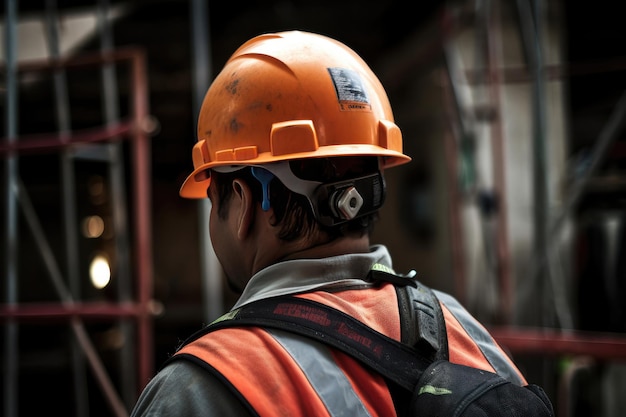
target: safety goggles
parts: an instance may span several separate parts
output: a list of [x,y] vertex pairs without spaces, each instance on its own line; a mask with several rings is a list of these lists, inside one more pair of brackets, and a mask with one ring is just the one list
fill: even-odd
[[260,165],[232,165],[213,167],[212,170],[222,173],[230,173],[250,167],[252,175],[260,182],[263,192],[262,208],[268,211],[271,205],[269,194],[270,181],[275,177],[288,189],[307,198],[317,220],[325,226],[334,226],[376,211],[383,205],[385,194],[385,187],[384,178],[379,169],[374,173],[352,178],[328,183],[303,179],[295,175],[288,160]]

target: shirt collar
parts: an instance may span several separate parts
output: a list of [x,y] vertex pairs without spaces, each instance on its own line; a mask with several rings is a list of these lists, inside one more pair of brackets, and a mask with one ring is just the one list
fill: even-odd
[[392,262],[387,248],[382,245],[373,245],[368,253],[358,253],[318,259],[299,259],[284,261],[269,266],[256,273],[249,281],[240,297],[233,307],[235,309],[256,300],[281,295],[291,294],[321,290],[334,290],[352,287],[373,285],[364,280],[374,264],[380,264],[392,269]]

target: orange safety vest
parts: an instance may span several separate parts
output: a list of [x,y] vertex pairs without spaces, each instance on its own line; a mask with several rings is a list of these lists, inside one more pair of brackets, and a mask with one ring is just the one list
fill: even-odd
[[[382,376],[366,368],[350,356],[305,337],[282,331],[246,327],[215,330],[189,343],[176,353],[175,358],[196,357],[227,379],[230,383],[259,415],[280,417],[287,416],[325,416],[346,415],[346,408],[351,408],[349,415],[378,416],[396,415],[392,397]],[[400,341],[400,322],[395,287],[391,284],[384,284],[373,288],[341,291],[332,293],[321,291],[297,295],[300,297],[323,303],[352,316],[378,331]],[[471,366],[493,372],[497,371],[473,338],[445,304],[441,302],[446,325],[450,362]],[[500,347],[490,338],[489,350],[498,354],[516,374],[519,382],[525,383],[524,378]]]

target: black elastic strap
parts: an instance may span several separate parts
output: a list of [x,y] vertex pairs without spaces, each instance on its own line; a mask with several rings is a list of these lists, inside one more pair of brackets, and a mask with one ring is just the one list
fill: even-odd
[[216,322],[204,329],[203,333],[227,327],[246,326],[255,326],[280,329],[310,337],[336,348],[361,361],[375,371],[406,389],[412,391],[423,371],[432,362],[418,351],[375,330],[341,311],[317,302],[291,296],[281,296],[253,302],[237,310],[225,320]]
[[388,282],[394,285],[397,295],[401,329],[401,342],[410,346],[421,352],[424,357],[434,360],[448,360],[448,349],[447,336],[443,314],[439,301],[432,289],[418,281],[413,274],[409,275],[399,275],[379,269],[371,269],[365,280],[372,282]]
[[447,335],[443,313],[438,299],[430,288],[418,282],[418,286],[396,286],[396,290],[400,315],[401,333],[401,341],[413,347],[432,360],[445,360],[449,359]]

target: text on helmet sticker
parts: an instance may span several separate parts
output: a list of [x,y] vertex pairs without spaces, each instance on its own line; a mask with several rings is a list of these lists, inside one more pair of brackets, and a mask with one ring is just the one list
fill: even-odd
[[348,111],[371,111],[371,105],[362,81],[358,73],[350,69],[342,68],[327,68],[333,82],[341,110]]

